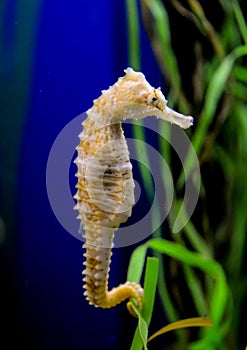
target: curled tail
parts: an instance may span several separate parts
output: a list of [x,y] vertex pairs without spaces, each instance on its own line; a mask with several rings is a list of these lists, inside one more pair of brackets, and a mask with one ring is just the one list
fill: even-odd
[[[96,307],[107,308],[113,307],[127,299],[132,298],[136,299],[139,309],[141,309],[142,303],[143,290],[141,286],[134,282],[127,282],[116,287],[109,291],[108,290],[108,282],[112,251],[112,241],[115,229],[97,226],[88,224],[85,227],[86,242],[83,247],[87,250],[84,255],[86,259],[84,263],[86,268],[82,273],[86,276],[83,278],[85,291],[84,294],[89,303]],[[131,308],[128,307],[130,312],[132,312]]]

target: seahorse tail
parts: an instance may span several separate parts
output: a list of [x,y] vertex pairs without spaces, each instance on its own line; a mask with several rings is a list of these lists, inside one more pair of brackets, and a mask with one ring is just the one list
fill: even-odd
[[[116,287],[109,291],[108,290],[108,279],[109,275],[112,251],[112,242],[115,229],[90,224],[92,223],[87,223],[85,233],[86,242],[83,247],[86,249],[85,256],[86,260],[84,264],[86,268],[82,273],[86,276],[82,279],[85,282],[84,287],[85,291],[84,294],[89,303],[97,307],[105,308],[109,308],[113,307],[127,299],[133,298],[137,301],[139,310],[141,309],[142,303],[143,290],[141,286],[134,282],[127,282]],[[128,306],[129,311],[133,314],[133,313]]]
[[[87,273],[86,277],[84,279],[85,283],[84,287],[86,290],[84,294],[91,305],[93,305],[96,307],[107,308],[111,308],[115,306],[128,299],[133,298],[137,301],[138,307],[140,310],[142,307],[142,303],[143,291],[142,287],[138,284],[134,282],[127,282],[116,287],[109,291],[106,289],[107,282],[102,284],[97,281],[93,281]],[[128,309],[131,314],[135,315],[130,303],[128,303],[127,306]]]
[[127,282],[116,287],[109,291],[107,291],[105,303],[106,306],[101,306],[106,308],[108,307],[112,307],[128,299],[133,298],[137,301],[138,305],[138,308],[141,309],[142,305],[143,290],[141,286],[138,284],[134,282],[128,282],[127,280]]

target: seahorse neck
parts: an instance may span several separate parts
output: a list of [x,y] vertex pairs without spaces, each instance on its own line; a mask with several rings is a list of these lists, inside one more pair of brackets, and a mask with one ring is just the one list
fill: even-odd
[[122,120],[120,119],[118,115],[115,114],[108,110],[109,111],[103,110],[105,109],[99,110],[98,108],[94,108],[94,106],[88,110],[87,113],[87,118],[82,124],[84,129],[84,133],[86,131],[91,133],[94,130],[98,130],[105,129],[112,125],[116,124],[120,124]]

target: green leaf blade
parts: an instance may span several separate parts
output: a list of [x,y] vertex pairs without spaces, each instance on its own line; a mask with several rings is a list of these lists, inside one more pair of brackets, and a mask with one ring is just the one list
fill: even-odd
[[[154,302],[157,282],[158,280],[158,265],[159,263],[157,258],[153,258],[149,257],[147,260],[144,282],[144,289],[143,306],[141,311],[136,307],[134,303],[131,304],[138,317],[138,325],[136,329],[135,333],[131,347],[131,350],[142,350],[143,348],[147,350],[148,327],[152,316]],[[140,250],[143,254],[144,249],[142,245],[142,249]],[[145,245],[143,246],[147,249]]]

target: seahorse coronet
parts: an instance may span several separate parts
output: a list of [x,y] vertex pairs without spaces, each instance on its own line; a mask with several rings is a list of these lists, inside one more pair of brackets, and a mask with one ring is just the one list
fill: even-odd
[[86,111],[87,117],[82,124],[83,129],[79,136],[80,142],[76,149],[78,154],[75,163],[77,167],[76,176],[78,180],[76,185],[77,191],[74,197],[76,204],[74,209],[78,211],[78,218],[81,222],[80,227],[84,230],[85,268],[83,272],[84,294],[89,303],[95,307],[110,308],[129,298],[135,298],[141,310],[142,305],[143,290],[140,284],[128,281],[108,291],[108,283],[114,235],[117,228],[131,216],[133,206],[135,202],[134,195],[134,184],[128,148],[121,125],[122,121],[128,119],[141,119],[151,115],[178,125],[183,128],[187,128],[194,122],[192,117],[183,115],[174,111],[167,106],[167,102],[160,88],[155,89],[147,81],[143,73],[135,71],[131,68],[126,68],[124,76],[119,78],[115,84],[102,91],[100,96],[93,101],[93,106]]

